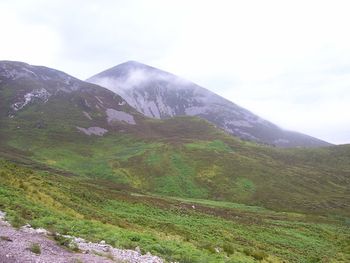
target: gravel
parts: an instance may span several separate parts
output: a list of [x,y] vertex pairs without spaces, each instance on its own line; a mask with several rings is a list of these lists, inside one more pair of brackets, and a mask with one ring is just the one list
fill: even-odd
[[[79,248],[79,253],[72,252],[58,245],[53,241],[49,237],[53,234],[43,228],[33,229],[30,225],[26,225],[18,229],[13,228],[5,219],[6,214],[0,211],[0,262],[5,263],[82,263],[80,262],[89,263],[127,262],[132,263],[163,263],[162,259],[149,253],[142,255],[140,249],[132,250],[128,250],[115,248],[107,244],[103,240],[98,243],[88,242],[81,238],[64,235],[64,237],[71,239],[71,244]],[[29,248],[34,244],[40,245],[40,254],[33,253]]]

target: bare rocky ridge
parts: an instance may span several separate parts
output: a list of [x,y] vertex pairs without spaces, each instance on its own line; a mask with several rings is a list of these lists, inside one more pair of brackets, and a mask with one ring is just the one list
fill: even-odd
[[[0,263],[7,263],[76,263],[80,262],[89,263],[110,263],[114,262],[145,263],[163,263],[162,259],[149,253],[142,255],[140,251],[132,250],[126,250],[114,248],[103,241],[96,243],[88,242],[83,239],[70,236],[63,236],[72,240],[70,245],[75,247],[81,252],[77,253],[72,252],[61,247],[49,238],[52,234],[44,229],[33,229],[30,225],[26,225],[18,229],[13,228],[5,219],[5,213],[0,211]],[[40,247],[40,253],[33,253],[30,248],[34,243]]]

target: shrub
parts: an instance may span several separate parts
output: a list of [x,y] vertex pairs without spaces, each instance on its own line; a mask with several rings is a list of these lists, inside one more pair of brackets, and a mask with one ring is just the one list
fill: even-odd
[[199,247],[199,248],[208,250],[210,253],[216,253],[215,246],[211,245],[213,244],[209,242],[204,242],[200,244]]
[[136,235],[134,235],[130,237],[130,240],[134,242],[139,242],[140,241],[140,237]]
[[173,253],[173,251],[169,248],[160,244],[154,244],[156,245],[152,245],[149,249],[152,251],[150,252],[156,252],[160,254],[165,255],[171,256]]
[[235,250],[233,245],[229,243],[225,243],[223,246],[223,250],[229,255],[230,255],[234,254]]
[[63,236],[56,233],[53,236],[55,241],[60,245],[69,248],[71,241],[71,239]]
[[33,253],[37,254],[37,255],[41,254],[41,250],[40,245],[36,243],[32,243],[29,248],[29,250]]
[[262,260],[267,257],[269,256],[264,252],[259,250],[245,249],[242,251],[248,256],[250,256],[257,260]]
[[24,225],[25,223],[25,221],[20,217],[16,214],[11,218],[10,219],[10,220],[12,224],[13,227],[18,228]]

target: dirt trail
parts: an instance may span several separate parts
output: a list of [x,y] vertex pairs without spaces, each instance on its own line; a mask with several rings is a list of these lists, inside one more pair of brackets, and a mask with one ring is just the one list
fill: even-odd
[[[142,255],[137,251],[117,249],[105,244],[104,241],[97,243],[86,242],[84,239],[71,237],[72,239],[79,248],[82,253],[74,253],[61,247],[45,235],[49,233],[42,229],[34,229],[29,226],[23,227],[20,229],[13,228],[9,223],[4,220],[4,213],[0,212],[0,262],[3,263],[111,263],[115,262],[146,263],[163,263],[163,261],[159,258],[150,254]],[[40,248],[40,252],[34,253],[33,244],[37,244]]]

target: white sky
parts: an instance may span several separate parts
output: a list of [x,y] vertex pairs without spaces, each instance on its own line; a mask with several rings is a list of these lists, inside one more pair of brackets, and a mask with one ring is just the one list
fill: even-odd
[[128,60],[136,60],[171,72],[186,78],[223,96],[284,128],[299,131],[335,143],[350,143],[350,1],[331,0],[327,1],[246,0],[242,1],[150,0],[139,1],[37,0],[0,0],[0,60],[18,60],[33,64],[47,66],[62,70],[81,79],[85,79],[99,72]]

